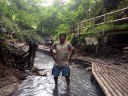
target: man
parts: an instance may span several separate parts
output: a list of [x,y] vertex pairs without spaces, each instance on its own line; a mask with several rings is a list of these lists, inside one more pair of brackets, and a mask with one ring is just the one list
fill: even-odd
[[[59,36],[59,41],[57,43],[53,44],[51,48],[50,49],[51,54],[53,59],[54,59],[55,63],[52,70],[52,74],[54,75],[55,86],[57,86],[58,81],[58,77],[61,71],[62,73],[62,77],[63,75],[66,79],[67,86],[69,87],[70,83],[70,77],[69,79],[70,74],[69,63],[74,52],[74,49],[70,43],[66,41],[66,35],[65,33],[61,33]],[[54,48],[55,50],[56,53],[53,52]]]
[[28,60],[28,67],[30,71],[34,65],[34,59],[36,55],[36,51],[38,47],[38,46],[37,42],[33,41],[35,42],[30,42],[29,44],[29,48],[28,53],[29,51]]

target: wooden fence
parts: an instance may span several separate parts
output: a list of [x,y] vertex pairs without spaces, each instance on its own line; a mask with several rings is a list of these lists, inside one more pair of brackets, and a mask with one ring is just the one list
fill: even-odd
[[[70,31],[70,32],[74,32],[74,33],[78,35],[76,36],[80,35],[80,33],[81,29],[90,28],[90,27],[94,28],[95,26],[102,25],[110,23],[119,22],[120,21],[127,20],[128,18],[128,7],[124,8],[119,10],[104,14],[100,16],[95,17],[90,19],[84,20],[80,22],[75,25],[71,26]],[[118,18],[114,19],[112,18],[110,19],[109,17],[109,20],[107,20],[108,16],[113,15],[116,14],[115,16]],[[127,14],[123,16],[121,14]],[[103,31],[104,33],[104,28]],[[101,20],[103,21],[100,21]]]

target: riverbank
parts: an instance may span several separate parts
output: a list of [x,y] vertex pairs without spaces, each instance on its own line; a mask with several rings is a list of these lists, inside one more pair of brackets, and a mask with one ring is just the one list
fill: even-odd
[[112,65],[117,65],[121,67],[127,68],[128,70],[128,65],[127,64],[128,62],[122,62],[120,58],[104,58],[98,57],[86,56],[88,55],[84,56],[82,54],[78,54],[76,53],[73,57],[74,60],[79,60],[85,62],[83,61],[87,62],[91,62],[89,63],[94,62],[103,64],[107,64],[111,65],[114,64]]
[[[25,78],[26,76],[24,75],[26,75],[23,71],[19,71],[19,70],[13,67],[7,66],[9,64],[3,64],[0,60],[0,96],[12,96],[17,89],[21,83]],[[9,45],[14,46],[10,49],[13,53],[14,52],[18,54],[20,54],[22,51],[21,52],[19,48],[17,51],[17,48],[22,46],[24,45],[23,43],[21,44],[22,43],[16,44],[13,43]],[[4,58],[7,60],[8,60],[8,58]]]
[[13,68],[9,68],[5,66],[2,64],[0,64],[0,96],[12,96],[12,94],[16,91],[14,90],[18,90],[17,89],[23,80],[25,79],[24,72],[18,70]]

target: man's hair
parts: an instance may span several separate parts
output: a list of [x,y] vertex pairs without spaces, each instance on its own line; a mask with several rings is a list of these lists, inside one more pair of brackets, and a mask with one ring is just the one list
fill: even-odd
[[64,33],[60,33],[59,35],[59,39],[62,35],[66,38],[66,34]]

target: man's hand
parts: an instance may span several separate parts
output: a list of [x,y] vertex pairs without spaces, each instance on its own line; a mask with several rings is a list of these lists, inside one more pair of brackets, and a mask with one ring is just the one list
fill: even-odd
[[71,59],[75,52],[74,47],[71,51],[71,53],[68,58],[68,62],[71,62]]
[[68,62],[70,63],[71,62],[71,58],[69,56],[68,58]]
[[55,62],[57,61],[56,56],[54,54],[52,57]]

